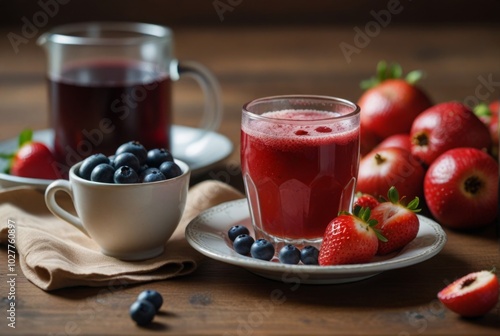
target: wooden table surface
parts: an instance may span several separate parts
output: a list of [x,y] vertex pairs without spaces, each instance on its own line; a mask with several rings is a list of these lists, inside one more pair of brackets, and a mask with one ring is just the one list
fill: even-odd
[[[18,275],[16,285],[17,315],[16,329],[7,328],[6,311],[8,305],[5,267],[7,259],[6,248],[0,248],[0,281],[0,335],[123,335],[164,333],[168,334],[219,335],[497,335],[500,327],[500,305],[481,319],[462,319],[444,308],[436,298],[437,292],[451,281],[470,272],[500,266],[498,235],[493,225],[480,231],[466,233],[446,230],[448,241],[441,253],[427,261],[401,269],[384,272],[369,279],[353,283],[334,285],[287,284],[262,278],[243,269],[206,258],[193,274],[181,278],[129,287],[118,290],[106,288],[68,288],[47,293],[34,286],[22,274]],[[219,131],[233,141],[235,149],[229,159],[192,182],[213,178],[219,179],[241,189],[242,183],[239,173],[239,137],[240,107],[246,101],[262,96],[297,93],[339,96],[356,101],[361,93],[358,83],[373,74],[377,61],[383,59],[400,62],[405,70],[422,69],[428,74],[421,84],[436,102],[481,98],[489,100],[500,96],[500,26],[388,26],[367,41],[347,60],[339,46],[343,42],[356,46],[356,33],[352,26],[284,27],[221,27],[208,28],[179,28],[176,32],[176,51],[178,58],[196,60],[211,68],[221,83],[225,115]],[[15,137],[22,128],[44,129],[48,127],[47,97],[44,78],[45,56],[31,38],[15,52],[6,38],[0,40],[0,139]],[[139,328],[128,318],[128,309],[137,294],[148,287],[163,292],[165,303],[163,311],[151,328]],[[184,80],[174,86],[175,123],[195,126],[202,102],[201,95],[194,81]],[[275,289],[283,292],[285,300],[277,305],[269,298]],[[18,28],[2,28],[1,37]]]

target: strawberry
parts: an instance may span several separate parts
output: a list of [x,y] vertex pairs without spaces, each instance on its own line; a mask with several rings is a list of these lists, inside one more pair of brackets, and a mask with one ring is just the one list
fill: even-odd
[[379,242],[377,255],[384,255],[398,250],[404,247],[416,237],[419,229],[419,219],[415,213],[421,210],[417,209],[420,198],[416,197],[406,206],[402,204],[399,198],[399,193],[395,187],[391,187],[388,192],[388,201],[381,203],[372,210],[372,217],[379,223],[374,227],[379,230],[383,236],[387,238],[387,242]]
[[24,130],[19,137],[19,146],[17,152],[10,154],[2,154],[1,157],[10,160],[10,164],[6,172],[15,176],[45,179],[57,179],[62,177],[53,166],[55,159],[53,154],[45,144],[38,142],[32,141],[32,130]]
[[378,239],[385,240],[373,226],[378,223],[370,218],[370,208],[365,208],[355,207],[353,214],[343,212],[329,223],[325,231],[319,254],[318,261],[321,266],[363,263],[369,262],[374,257],[378,247]]
[[377,77],[362,82],[361,87],[366,90],[362,95],[358,101],[361,111],[361,139],[362,145],[366,134],[375,135],[381,140],[395,134],[409,134],[413,121],[418,115],[432,104],[428,96],[419,88],[415,84],[422,76],[422,72],[418,71],[413,71],[407,74],[406,78],[401,78],[402,74],[402,68],[397,64],[393,64],[389,66],[383,61],[377,65]]
[[438,298],[447,308],[464,317],[476,317],[484,315],[497,305],[499,294],[499,284],[497,276],[491,272],[487,271],[482,271],[469,274],[453,282],[438,293]]
[[354,202],[354,207],[358,206],[364,208],[370,208],[372,211],[379,203],[379,201],[372,195],[358,192],[356,195],[356,198]]

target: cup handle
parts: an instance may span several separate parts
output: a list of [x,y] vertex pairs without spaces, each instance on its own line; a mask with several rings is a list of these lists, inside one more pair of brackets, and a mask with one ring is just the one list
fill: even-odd
[[[184,76],[189,76],[194,78],[202,88],[204,95],[204,111],[201,123],[200,128],[206,131],[214,131],[219,128],[222,117],[222,107],[220,89],[217,79],[206,67],[199,63],[191,61],[184,61],[172,60],[170,64],[170,72],[172,80],[177,80]],[[192,156],[197,154],[202,151],[207,144],[203,142],[209,132],[205,132],[201,136],[188,145],[185,150],[186,154]]]
[[49,210],[56,216],[62,219],[71,224],[88,236],[89,236],[83,225],[83,224],[80,218],[75,216],[62,208],[57,202],[55,198],[57,192],[61,191],[65,192],[70,195],[73,201],[73,196],[70,182],[66,180],[60,179],[51,183],[47,188],[45,192],[45,202]]

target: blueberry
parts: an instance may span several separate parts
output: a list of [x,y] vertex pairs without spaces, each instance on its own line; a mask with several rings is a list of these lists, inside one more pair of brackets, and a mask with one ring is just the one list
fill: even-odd
[[144,183],[161,181],[166,180],[165,176],[157,169],[153,168],[151,168],[151,171],[144,175],[141,181],[142,182]]
[[159,168],[166,178],[168,179],[176,177],[182,175],[182,171],[181,169],[175,162],[171,161],[166,161],[161,164]]
[[114,178],[113,180],[115,169],[110,164],[102,163],[98,165],[92,170],[92,172],[90,178],[91,181],[105,183],[114,183]]
[[254,238],[247,234],[241,234],[236,237],[233,243],[233,247],[236,252],[243,255],[248,255],[250,252],[253,242],[254,244]]
[[133,169],[135,172],[139,172],[141,166],[138,158],[133,154],[128,152],[124,152],[124,153],[119,154],[114,158],[113,163],[115,169],[120,167],[123,166],[127,166]]
[[234,242],[235,238],[239,235],[244,234],[249,234],[249,230],[244,226],[240,225],[235,225],[237,226],[232,226],[228,231],[228,236],[230,240]]
[[167,150],[162,148],[153,149],[148,151],[147,153],[147,157],[146,164],[151,167],[155,167],[158,168],[163,162],[172,161],[173,161],[173,157],[171,153]]
[[151,173],[161,173],[158,168],[150,167],[145,166],[145,168],[141,168],[139,175],[139,182],[143,182],[145,176]]
[[115,154],[118,155],[125,152],[131,153],[135,155],[138,159],[140,164],[141,165],[145,164],[147,159],[147,151],[143,145],[140,142],[136,141],[130,141],[119,146]]
[[270,261],[273,257],[275,252],[274,246],[268,241],[264,239],[258,239],[252,244],[250,252],[252,257],[257,259]]
[[98,165],[102,163],[110,164],[109,163],[109,158],[104,155],[105,154],[97,153],[99,154],[94,154],[88,157],[84,160],[79,168],[78,173],[79,176],[84,179],[89,180],[91,176],[92,170]]
[[139,182],[137,173],[131,168],[127,166],[123,166],[116,169],[116,170],[114,174],[114,182],[120,184],[124,184],[135,183]]
[[130,307],[129,312],[131,317],[137,324],[142,326],[146,325],[152,321],[156,313],[156,310],[154,306],[151,302],[144,300],[135,301]]
[[144,290],[138,295],[137,299],[138,301],[143,300],[148,301],[153,304],[154,307],[157,312],[163,304],[163,300],[162,296],[158,291],[154,290]]
[[289,244],[288,244],[284,246],[283,246],[278,255],[280,262],[284,264],[298,264],[301,259],[301,252],[298,248],[293,245]]
[[303,264],[308,265],[318,265],[318,259],[319,251],[316,247],[309,245],[304,247],[301,251],[301,260]]

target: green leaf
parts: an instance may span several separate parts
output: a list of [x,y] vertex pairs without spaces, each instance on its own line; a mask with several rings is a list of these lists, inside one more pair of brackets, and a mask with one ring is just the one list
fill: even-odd
[[388,70],[387,63],[384,61],[380,61],[377,66],[377,78],[380,83],[386,79],[387,79]]
[[13,158],[16,155],[13,153],[8,154],[6,153],[0,153],[0,159],[5,159],[9,160]]
[[414,212],[420,212],[421,210],[422,209],[418,209],[419,202],[419,198],[417,197],[415,197],[407,206],[408,209]]
[[389,78],[393,79],[397,79],[402,77],[403,71],[401,66],[397,63],[393,63],[390,68]]
[[391,186],[389,190],[388,191],[388,198],[391,203],[396,204],[399,202],[399,194],[397,190],[394,186]]
[[406,82],[413,85],[415,84],[424,77],[424,72],[419,70],[415,70],[408,73],[405,78]]
[[492,116],[492,113],[489,107],[486,103],[481,103],[474,107],[474,114],[479,117],[488,117]]
[[379,232],[381,231],[375,228],[373,228],[374,231],[378,239],[383,242],[387,242],[389,240],[384,236],[383,236],[381,232]]
[[19,148],[23,146],[26,143],[31,141],[32,140],[33,132],[31,129],[24,129],[20,134],[18,140],[18,144]]

